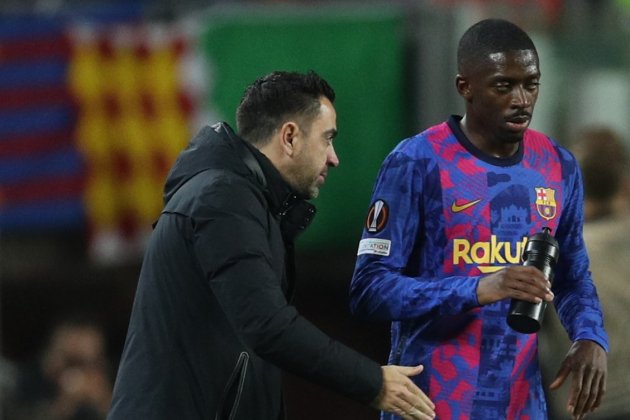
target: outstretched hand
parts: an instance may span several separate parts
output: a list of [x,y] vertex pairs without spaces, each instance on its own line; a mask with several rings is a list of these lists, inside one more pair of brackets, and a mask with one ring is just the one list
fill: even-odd
[[607,363],[607,355],[603,348],[595,342],[588,340],[579,340],[573,343],[550,387],[551,391],[560,388],[571,373],[571,382],[567,406],[567,410],[575,420],[580,420],[588,413],[594,411],[600,404],[606,389]]
[[422,365],[411,367],[389,365],[381,367],[383,378],[383,385],[381,391],[377,397],[372,403],[372,406],[380,410],[393,413],[401,417],[406,420],[426,420],[435,418],[434,405],[424,392],[413,383],[409,377],[419,374],[423,369]]

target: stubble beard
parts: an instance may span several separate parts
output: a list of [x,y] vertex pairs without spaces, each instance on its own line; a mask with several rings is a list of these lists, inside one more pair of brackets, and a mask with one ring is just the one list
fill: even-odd
[[309,199],[317,198],[319,194],[320,186],[318,183],[319,176],[321,172],[319,170],[315,176],[310,175],[313,171],[313,166],[308,164],[311,162],[300,162],[293,169],[289,175],[289,183],[296,193]]

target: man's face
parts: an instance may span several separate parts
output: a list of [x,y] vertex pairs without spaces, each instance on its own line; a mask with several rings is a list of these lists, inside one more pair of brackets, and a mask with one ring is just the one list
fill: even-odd
[[504,143],[515,143],[521,141],[525,131],[529,126],[539,91],[540,70],[537,56],[534,50],[521,50],[504,53],[493,53],[486,58],[485,63],[473,71],[466,78],[469,90],[466,97],[467,103],[467,118],[474,119],[475,126],[479,127],[483,133],[492,139]]
[[333,104],[324,96],[320,101],[320,113],[315,117],[307,131],[300,128],[302,137],[301,146],[295,156],[295,164],[292,169],[289,178],[293,188],[299,193],[310,198],[318,197],[320,186],[324,184],[327,176],[329,167],[335,167],[339,165],[339,160],[335,152],[332,142],[337,133],[336,124],[336,114]]
[[66,370],[72,369],[87,370],[97,368],[104,368],[105,359],[104,352],[105,343],[101,332],[91,327],[75,326],[66,326],[59,329],[54,335],[45,358],[45,368],[49,376],[53,379],[58,380]]

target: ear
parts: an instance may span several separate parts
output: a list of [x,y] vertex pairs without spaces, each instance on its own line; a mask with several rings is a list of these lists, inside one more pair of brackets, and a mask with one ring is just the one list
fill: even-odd
[[289,156],[292,156],[295,152],[296,143],[295,140],[297,138],[299,131],[299,127],[294,121],[289,121],[284,123],[281,127],[279,131],[279,136],[282,150]]
[[465,100],[469,100],[471,96],[470,84],[469,83],[466,77],[462,76],[461,74],[457,74],[455,81],[456,88],[460,96],[462,96]]

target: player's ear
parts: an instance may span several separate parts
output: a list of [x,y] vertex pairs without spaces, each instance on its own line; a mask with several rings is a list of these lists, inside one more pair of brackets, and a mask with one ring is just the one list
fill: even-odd
[[471,92],[470,85],[467,78],[461,74],[457,74],[455,81],[456,88],[458,92],[465,100],[469,100],[471,96]]

